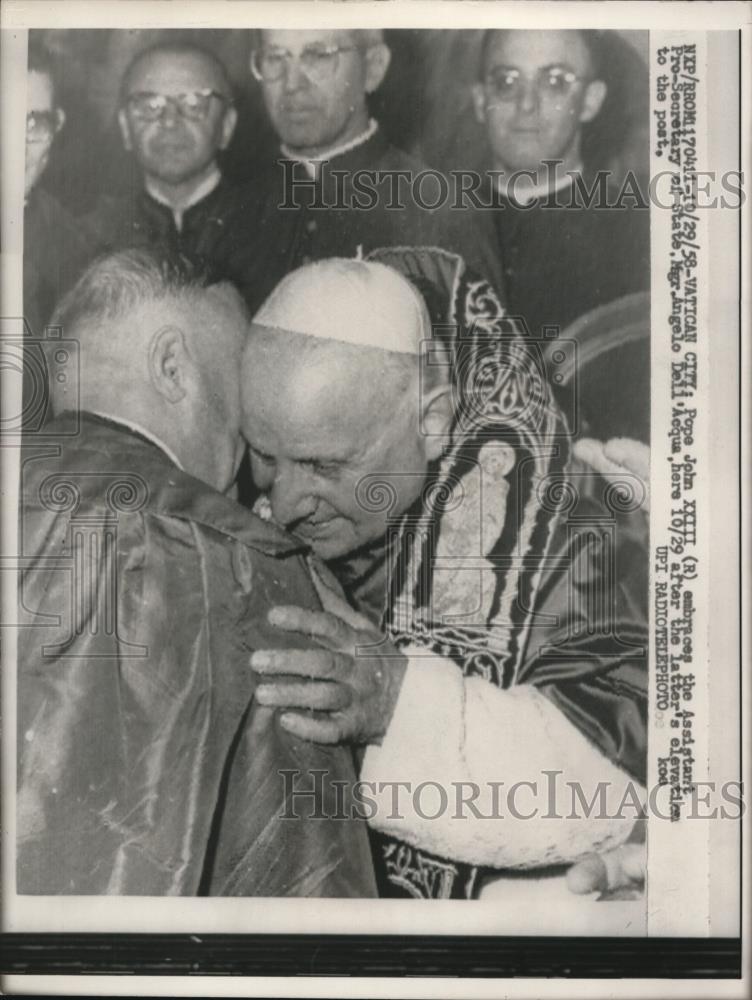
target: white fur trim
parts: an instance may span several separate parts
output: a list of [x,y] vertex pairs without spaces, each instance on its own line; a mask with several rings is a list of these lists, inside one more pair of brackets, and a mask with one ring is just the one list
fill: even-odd
[[[382,832],[440,856],[472,864],[505,868],[527,868],[572,861],[589,852],[609,850],[626,840],[635,820],[634,810],[625,806],[622,818],[586,817],[579,803],[572,819],[573,792],[567,782],[578,782],[587,803],[596,795],[599,782],[605,782],[605,815],[617,814],[630,782],[628,777],[596,749],[543,694],[527,684],[503,691],[479,678],[464,678],[454,662],[408,647],[409,665],[391,722],[381,746],[369,746],[364,758],[361,779],[383,789],[375,795],[379,809],[370,824]],[[479,817],[467,806],[457,807],[457,794],[462,782],[478,785],[481,794],[474,801]],[[519,818],[510,813],[508,793],[516,782],[535,782],[538,791],[520,786],[511,803],[520,814],[539,810],[536,818]],[[409,782],[411,791],[399,793],[398,810],[393,809],[393,782]],[[441,812],[442,797],[433,784],[440,783],[446,791],[448,806]],[[495,806],[492,782],[503,782]],[[417,809],[413,792],[424,782],[430,783],[417,797]],[[555,809],[547,796],[553,785]],[[562,818],[546,818],[547,813],[557,814]],[[553,778],[546,771],[562,772]]]

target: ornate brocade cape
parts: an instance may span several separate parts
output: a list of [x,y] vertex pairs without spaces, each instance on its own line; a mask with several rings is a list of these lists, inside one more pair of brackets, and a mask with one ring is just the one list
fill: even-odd
[[[639,508],[642,486],[630,477],[615,487],[570,459],[567,422],[552,401],[541,342],[507,317],[489,284],[469,274],[458,256],[433,248],[398,248],[372,252],[368,258],[394,266],[414,282],[427,300],[434,333],[450,350],[456,412],[451,443],[413,507],[390,525],[380,562],[385,626],[397,644],[452,659],[466,676],[478,676],[501,688],[534,683],[601,752],[631,776],[644,783],[646,747],[647,655],[647,523]],[[475,891],[479,869],[425,852],[382,834],[373,834],[381,895],[406,895],[418,898],[470,898]],[[361,503],[387,511],[394,497],[377,474],[362,483]],[[359,580],[343,581],[352,600],[358,604]],[[363,590],[374,604],[374,581],[371,573]]]

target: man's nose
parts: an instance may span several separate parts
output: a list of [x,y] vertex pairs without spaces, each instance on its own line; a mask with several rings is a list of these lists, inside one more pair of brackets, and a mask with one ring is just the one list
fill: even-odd
[[534,113],[537,109],[538,105],[538,92],[536,80],[520,80],[521,85],[518,100],[518,110],[526,114]]
[[275,478],[270,494],[270,500],[274,517],[277,522],[285,526],[289,526],[311,515],[316,511],[319,501],[312,489],[309,479],[304,470],[296,469],[279,470]]
[[174,103],[168,102],[165,106],[159,119],[160,127],[167,128],[173,128],[180,123],[181,116],[180,111]]
[[297,57],[292,56],[286,60],[283,80],[285,92],[290,93],[308,86],[310,82]]

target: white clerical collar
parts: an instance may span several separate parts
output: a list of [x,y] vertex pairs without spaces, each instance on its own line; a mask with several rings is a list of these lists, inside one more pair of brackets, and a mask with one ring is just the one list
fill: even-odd
[[498,178],[497,182],[499,194],[524,206],[528,205],[537,200],[541,200],[573,184],[575,175],[582,174],[582,165],[578,166],[561,174],[555,172],[555,181],[552,185],[546,181],[524,187],[519,181],[513,185],[513,198],[509,191],[508,177],[502,173]]
[[145,438],[162,450],[167,456],[181,471],[185,471],[181,463],[171,448],[164,443],[161,439],[138,423],[132,420],[127,420],[121,417],[113,415],[105,411],[92,410],[91,413],[106,420],[120,425],[136,433]]
[[219,167],[215,165],[213,171],[196,187],[188,198],[179,206],[174,205],[159,191],[155,187],[152,181],[146,176],[145,181],[145,188],[147,192],[153,199],[171,210],[177,230],[181,231],[184,212],[198,203],[210,194],[219,184],[222,176]]
[[371,117],[367,128],[364,132],[347,142],[324,151],[311,158],[306,158],[283,144],[279,147],[282,153],[286,158],[294,160],[302,164],[310,177],[315,178],[317,170],[322,161],[329,161],[362,145],[370,139],[377,131],[379,127],[378,122]]

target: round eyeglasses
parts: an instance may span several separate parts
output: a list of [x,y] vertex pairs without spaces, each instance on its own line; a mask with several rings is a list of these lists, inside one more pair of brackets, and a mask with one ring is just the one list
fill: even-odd
[[334,77],[338,70],[340,53],[356,51],[359,46],[313,45],[304,48],[297,56],[288,50],[275,48],[254,50],[251,57],[251,69],[254,76],[259,82],[270,83],[278,81],[284,76],[290,64],[295,61],[308,79],[314,82],[322,82]]
[[175,95],[169,95],[151,92],[137,92],[127,97],[126,104],[133,117],[142,121],[152,122],[161,119],[169,106],[185,119],[195,121],[204,120],[208,115],[214,99],[226,104],[232,103],[222,94],[209,88]]
[[51,110],[33,110],[26,113],[26,141],[30,143],[41,143],[51,140],[60,128],[62,119],[59,109]]
[[528,82],[532,83],[538,98],[542,100],[553,100],[566,98],[573,92],[579,83],[587,82],[586,79],[569,70],[559,67],[552,67],[541,70],[531,78],[522,75],[518,69],[500,67],[489,72],[485,79],[485,86],[490,95],[498,101],[506,103],[516,103],[525,91]]

